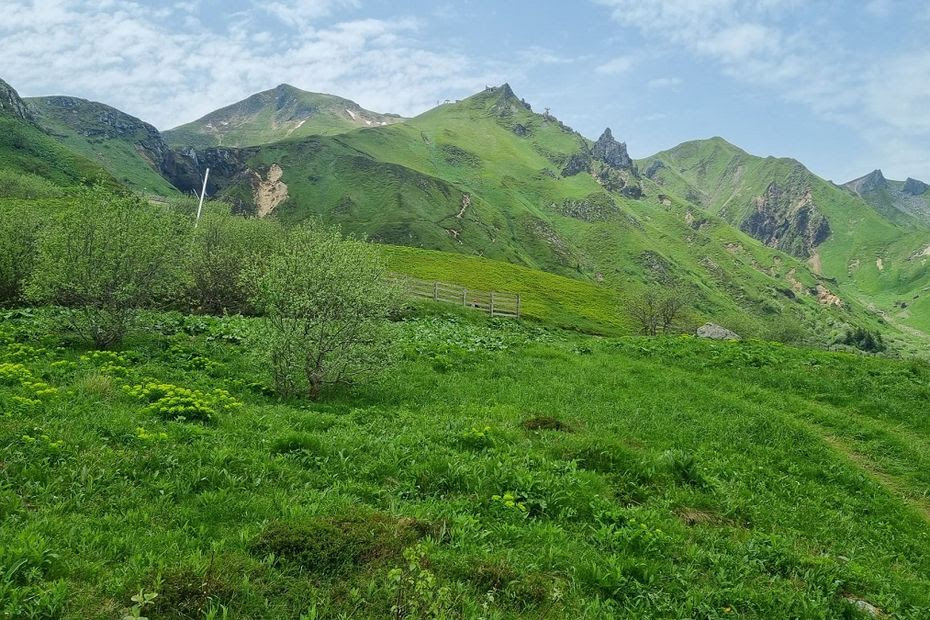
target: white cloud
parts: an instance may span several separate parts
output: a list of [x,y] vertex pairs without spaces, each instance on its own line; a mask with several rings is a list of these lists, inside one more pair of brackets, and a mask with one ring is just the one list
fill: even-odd
[[595,68],[596,72],[605,75],[619,75],[629,72],[635,64],[635,60],[630,56],[620,56],[604,63]]
[[[767,88],[784,101],[803,104],[822,117],[850,126],[873,146],[874,167],[888,161],[914,166],[909,169],[887,166],[898,174],[930,174],[930,116],[926,112],[930,107],[930,53],[924,48],[881,51],[845,42],[842,31],[833,30],[828,22],[805,20],[811,6],[799,0],[593,0],[611,10],[612,20],[624,27],[638,29],[647,39],[682,49],[700,59],[716,64],[725,74],[744,83]],[[873,0],[854,9],[872,16],[889,16],[895,9],[909,18],[920,14],[920,2],[906,8],[886,0]]]
[[[0,27],[0,75],[25,95],[69,94],[102,101],[165,128],[185,122],[258,91],[286,82],[305,89],[345,95],[374,110],[416,114],[443,98],[480,89],[484,84],[504,82],[505,73],[450,51],[432,51],[417,41],[421,26],[416,19],[360,19],[321,24],[321,17],[353,4],[354,0],[283,0],[229,16],[226,24],[202,24],[195,6],[178,4],[153,8],[135,0],[6,0]],[[272,25],[280,19],[295,27],[281,32]]]
[[675,77],[665,77],[661,78],[656,78],[652,79],[647,82],[647,87],[655,90],[659,89],[672,88],[679,86],[682,82],[681,78]]

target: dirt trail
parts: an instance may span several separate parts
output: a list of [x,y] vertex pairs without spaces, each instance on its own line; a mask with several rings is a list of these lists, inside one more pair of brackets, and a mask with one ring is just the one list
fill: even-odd
[[817,427],[810,425],[812,430],[822,437],[829,446],[847,458],[871,478],[883,486],[890,492],[912,507],[923,517],[926,522],[930,523],[930,501],[909,497],[902,484],[893,476],[884,472],[868,457],[857,452],[848,444],[836,436],[824,433]]

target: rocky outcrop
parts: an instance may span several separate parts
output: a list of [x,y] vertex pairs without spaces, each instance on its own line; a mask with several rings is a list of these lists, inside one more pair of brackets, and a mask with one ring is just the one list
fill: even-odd
[[594,159],[602,162],[612,168],[620,170],[634,170],[635,166],[631,158],[628,153],[626,144],[616,141],[613,136],[610,128],[607,128],[594,145],[591,154]]
[[698,337],[716,340],[726,340],[730,341],[741,340],[741,337],[737,334],[719,325],[712,323],[707,323],[696,330],[696,334]]
[[92,142],[101,142],[107,140],[119,140],[133,145],[137,151],[157,172],[164,173],[165,168],[170,166],[171,150],[155,127],[108,105],[73,97],[53,96],[27,99],[28,103],[34,111],[37,123],[54,135],[71,132]]
[[587,153],[583,152],[570,156],[561,173],[563,177],[568,177],[576,175],[589,170],[590,166],[590,157]]
[[11,86],[4,81],[0,79],[0,115],[10,116],[22,120],[30,121],[32,117],[30,109],[20,97],[17,91]]
[[771,247],[777,248],[801,258],[809,258],[813,253],[813,249],[828,238],[831,233],[828,221],[820,212],[815,205],[810,188],[800,183],[799,179],[795,177],[780,183],[772,181],[763,195],[753,199],[751,212],[740,224],[740,229]]
[[930,185],[927,184],[919,180],[909,177],[905,182],[902,191],[911,196],[922,196],[930,189]]
[[608,127],[591,149],[583,144],[580,152],[573,154],[564,165],[561,176],[568,177],[588,171],[607,191],[616,192],[632,198],[640,198],[643,194],[638,171],[627,151],[626,144],[615,140],[610,129]]
[[650,179],[654,179],[659,172],[666,167],[663,161],[659,160],[653,160],[649,165],[644,172],[644,176]]
[[550,207],[559,214],[588,222],[605,221],[618,213],[618,206],[610,195],[605,193],[593,193],[582,199],[567,199],[560,204],[554,204]]
[[214,194],[229,185],[242,174],[250,172],[246,163],[255,153],[256,149],[211,148],[200,150],[187,148],[174,151],[170,151],[163,164],[161,172],[173,185],[183,192],[188,193],[192,192],[199,193],[202,187],[203,179],[206,169],[210,169],[207,190],[208,194]]
[[862,195],[888,188],[888,183],[881,170],[876,170],[864,176],[849,182],[843,185],[858,195]]
[[889,207],[927,222],[930,221],[930,203],[926,198],[930,185],[914,178],[909,178],[905,181],[888,181],[879,169],[867,175],[843,185],[860,197],[884,215],[894,215]]

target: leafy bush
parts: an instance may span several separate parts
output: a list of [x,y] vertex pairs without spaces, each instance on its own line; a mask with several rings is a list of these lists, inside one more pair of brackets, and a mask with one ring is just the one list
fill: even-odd
[[66,315],[70,327],[102,349],[118,345],[134,321],[138,309],[157,305],[176,295],[182,275],[184,250],[179,218],[160,208],[152,206],[135,198],[113,194],[101,186],[83,189],[78,206],[64,211],[53,218],[40,234],[37,260],[27,290],[28,296],[39,303],[61,305],[73,310]]
[[206,314],[249,313],[248,296],[241,278],[242,271],[249,264],[262,261],[266,252],[272,247],[275,236],[280,234],[280,229],[269,221],[250,219],[220,214],[207,214],[201,220],[194,235],[193,248],[190,265],[192,285],[190,296],[195,309]]
[[264,263],[254,263],[245,269],[244,278],[253,306],[265,317],[255,335],[254,344],[264,355],[272,370],[276,390],[282,397],[304,392],[312,399],[316,399],[325,385],[348,382],[362,373],[375,369],[385,361],[384,319],[395,305],[398,295],[385,279],[385,269],[376,250],[367,243],[342,237],[337,230],[313,223],[298,226],[288,231],[271,256]]
[[[36,245],[41,223],[41,219],[33,209],[14,205],[4,207],[4,212],[0,220],[0,306],[13,306],[24,302],[24,289],[27,281],[33,270],[36,257]],[[4,195],[1,188],[0,195]]]
[[860,327],[853,330],[851,329],[846,331],[845,335],[839,342],[846,345],[855,347],[862,351],[873,353],[877,353],[885,351],[887,347],[880,332],[872,332]]
[[7,170],[0,169],[0,196],[34,200],[39,199],[56,197],[61,195],[62,191],[48,180],[40,176],[19,171]]

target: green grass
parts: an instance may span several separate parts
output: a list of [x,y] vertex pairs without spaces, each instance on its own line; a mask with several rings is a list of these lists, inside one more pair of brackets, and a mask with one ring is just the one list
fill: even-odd
[[467,255],[437,252],[406,247],[385,245],[380,248],[391,271],[421,279],[445,282],[481,290],[521,294],[521,311],[523,316],[571,329],[594,331],[600,333],[629,332],[632,328],[622,309],[622,301],[617,293],[605,287],[511,264]]
[[21,180],[14,185],[10,180],[5,186],[7,192],[2,197],[15,198],[35,198],[44,197],[54,193],[53,187],[61,188],[74,187],[82,182],[98,179],[113,180],[102,167],[62,146],[36,127],[15,118],[0,116],[0,170],[6,180],[21,175]]
[[[13,617],[117,618],[138,591],[159,594],[143,614],[153,618],[198,618],[225,608],[230,617],[391,617],[391,607],[442,609],[448,617],[857,617],[851,599],[863,598],[895,617],[924,618],[930,613],[929,424],[930,368],[919,362],[900,362],[754,343],[712,343],[688,339],[592,338],[469,315],[414,319],[394,325],[400,361],[383,377],[315,403],[281,402],[263,394],[267,378],[237,341],[248,321],[160,316],[123,353],[92,354],[61,345],[37,319],[14,314],[1,325],[0,393],[3,466],[0,470],[0,610]],[[214,412],[209,422],[167,421],[152,403],[122,388],[148,382],[181,386]],[[234,402],[207,396],[226,389]]]

